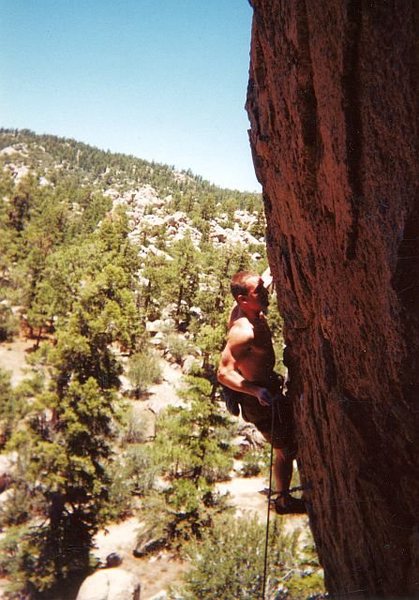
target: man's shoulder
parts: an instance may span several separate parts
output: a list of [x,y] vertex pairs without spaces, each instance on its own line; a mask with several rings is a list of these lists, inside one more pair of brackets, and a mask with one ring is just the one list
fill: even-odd
[[254,336],[254,332],[253,327],[248,318],[244,316],[240,316],[233,321],[230,328],[228,336],[229,340],[241,341],[245,342],[251,340]]

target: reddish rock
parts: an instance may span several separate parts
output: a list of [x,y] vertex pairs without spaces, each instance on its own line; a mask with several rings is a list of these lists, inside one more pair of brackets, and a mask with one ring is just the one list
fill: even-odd
[[254,11],[249,89],[247,107],[251,123],[250,137],[257,176],[261,182],[268,224],[267,245],[285,324],[287,355],[300,444],[299,459],[303,482],[310,483],[310,520],[329,591],[349,597],[412,596],[419,593],[418,561],[419,535],[415,519],[417,511],[418,453],[414,446],[419,381],[419,208],[417,200],[417,129],[415,29],[417,12],[414,0],[252,0]]

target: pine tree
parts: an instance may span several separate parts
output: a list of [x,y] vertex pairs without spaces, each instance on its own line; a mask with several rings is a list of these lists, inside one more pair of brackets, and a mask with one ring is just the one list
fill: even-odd
[[200,536],[205,527],[210,527],[215,514],[226,509],[225,499],[214,491],[214,482],[228,478],[232,465],[232,448],[231,444],[232,432],[230,422],[215,400],[215,388],[208,380],[197,376],[191,376],[186,379],[188,385],[183,395],[185,406],[179,407],[169,407],[158,420],[156,437],[152,452],[154,462],[160,465],[161,474],[167,482],[167,486],[162,493],[148,495],[144,501],[144,516],[148,525],[141,539],[160,538],[163,543],[176,548],[185,540]]

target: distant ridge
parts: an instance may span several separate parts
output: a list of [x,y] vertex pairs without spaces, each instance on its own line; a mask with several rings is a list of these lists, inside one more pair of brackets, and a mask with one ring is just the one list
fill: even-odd
[[260,193],[242,192],[219,187],[194,174],[189,170],[177,171],[175,167],[152,161],[148,161],[131,155],[104,150],[71,138],[61,137],[51,134],[38,134],[28,129],[14,129],[0,128],[0,153],[9,148],[15,148],[18,155],[22,149],[22,143],[26,148],[26,158],[30,155],[32,159],[32,168],[36,168],[41,171],[50,168],[54,165],[60,165],[60,172],[80,176],[80,184],[87,183],[82,177],[87,177],[90,183],[94,182],[96,186],[105,188],[110,185],[118,185],[120,190],[146,184],[152,185],[159,193],[177,190],[198,192],[203,190],[215,192],[224,195],[233,193],[238,197],[260,197]]

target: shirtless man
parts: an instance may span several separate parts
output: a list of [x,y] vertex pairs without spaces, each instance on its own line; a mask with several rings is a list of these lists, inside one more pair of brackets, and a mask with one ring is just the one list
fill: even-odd
[[[236,302],[231,314],[228,325],[229,332],[226,345],[223,351],[217,375],[219,382],[226,387],[233,400],[238,400],[244,420],[254,423],[265,439],[273,445],[274,457],[273,474],[278,496],[275,502],[276,511],[280,514],[305,512],[304,502],[288,494],[292,473],[292,465],[295,454],[294,430],[291,406],[286,398],[281,393],[282,378],[274,372],[275,358],[270,330],[265,315],[269,300],[267,288],[271,281],[270,274],[265,272],[262,277],[252,272],[239,272],[231,280],[231,291]],[[272,411],[274,407],[273,439],[272,436]]]

